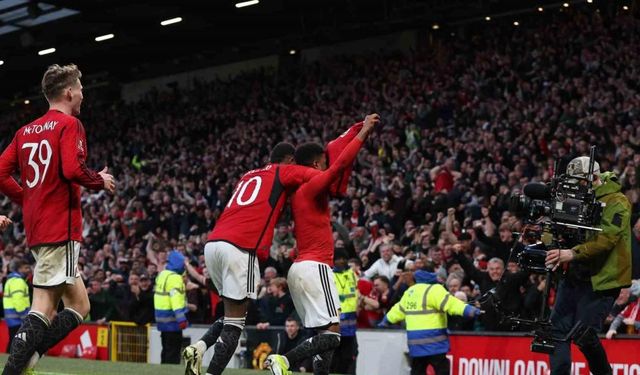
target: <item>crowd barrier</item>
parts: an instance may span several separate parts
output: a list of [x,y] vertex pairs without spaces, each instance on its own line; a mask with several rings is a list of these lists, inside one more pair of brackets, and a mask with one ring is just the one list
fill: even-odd
[[[451,375],[547,375],[549,371],[547,355],[529,352],[531,338],[519,333],[507,334],[456,332],[450,336],[451,350],[448,356],[452,364]],[[154,327],[138,327],[128,324],[117,324],[110,326],[85,323],[72,332],[69,336],[50,351],[48,355],[59,356],[65,347],[75,346],[78,356],[89,348],[96,348],[94,359],[101,360],[128,360],[141,361],[145,358],[151,363],[159,363],[161,348],[160,332]],[[359,350],[357,361],[357,375],[409,374],[409,361],[405,330],[364,330],[357,331]],[[283,331],[283,327],[272,327],[266,330],[259,330],[247,326],[229,368],[259,368],[265,357],[276,348],[278,334]],[[613,340],[602,340],[613,369],[613,375],[640,375],[640,335],[621,335]],[[573,361],[572,375],[589,375],[586,360],[576,347],[572,346]],[[184,346],[197,341],[209,326],[195,325],[183,331]],[[0,324],[0,348],[6,351],[9,333],[3,320]],[[203,363],[210,362],[212,352],[208,350]],[[147,337],[148,342],[141,342],[141,337]]]
[[[60,356],[65,348],[75,347],[75,352],[68,353],[64,353],[65,355],[77,357],[83,356],[90,359],[109,360],[109,340],[110,330],[109,326],[95,324],[93,323],[84,323],[73,331],[63,340],[54,347],[49,350],[48,355],[53,356]],[[7,352],[7,347],[9,339],[8,328],[4,320],[0,322],[0,348],[3,352]]]
[[[549,374],[548,355],[530,352],[531,338],[520,333],[506,334],[458,332],[450,336],[451,349],[448,355],[452,365],[451,375],[545,375]],[[405,331],[399,330],[359,330],[357,334],[360,354],[357,360],[357,375],[389,374],[408,375],[410,371]],[[640,375],[640,336],[622,335],[613,340],[602,340],[604,346],[613,369],[613,375]],[[588,367],[585,358],[575,345],[572,345],[572,375],[589,375]]]

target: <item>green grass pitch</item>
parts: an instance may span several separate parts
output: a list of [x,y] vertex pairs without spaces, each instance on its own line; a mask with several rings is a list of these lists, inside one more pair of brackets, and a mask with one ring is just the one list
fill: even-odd
[[[184,367],[181,365],[166,365],[146,364],[119,362],[98,361],[77,359],[70,359],[46,357],[41,360],[36,368],[36,373],[40,375],[111,375],[115,374],[122,375],[177,375],[184,374]],[[267,371],[250,370],[240,369],[229,369],[224,372],[224,375],[255,375],[259,374],[264,375],[271,374]],[[0,368],[3,368],[8,355],[0,355]],[[207,372],[203,370],[203,375]]]

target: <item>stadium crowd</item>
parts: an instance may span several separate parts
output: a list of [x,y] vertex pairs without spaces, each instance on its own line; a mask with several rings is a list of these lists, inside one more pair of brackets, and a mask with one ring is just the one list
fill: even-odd
[[[349,263],[360,274],[358,327],[374,327],[413,281],[412,272],[426,264],[434,264],[439,279],[451,293],[469,302],[498,284],[503,271],[509,272],[508,311],[536,314],[544,287],[539,276],[523,273],[509,258],[513,231],[519,231],[523,223],[507,211],[510,194],[532,181],[549,181],[556,159],[561,167],[575,156],[588,154],[589,145],[597,145],[600,169],[615,171],[633,207],[634,239],[640,240],[640,86],[640,55],[637,47],[640,24],[637,19],[623,15],[607,18],[595,12],[564,12],[542,18],[525,27],[500,26],[470,31],[471,35],[441,38],[408,54],[374,54],[334,58],[300,66],[296,71],[254,71],[229,80],[194,83],[194,88],[149,93],[137,103],[95,101],[88,90],[81,118],[87,129],[90,163],[97,168],[107,165],[119,181],[117,195],[84,193],[84,242],[79,262],[81,275],[87,284],[91,302],[91,321],[131,320],[142,324],[153,320],[153,281],[166,264],[168,250],[176,248],[187,256],[189,280],[187,287],[191,323],[210,323],[222,314],[217,296],[207,289],[208,278],[202,253],[207,234],[222,211],[240,174],[265,164],[271,147],[278,141],[327,143],[371,111],[380,112],[384,129],[373,135],[359,156],[346,198],[331,201],[336,251],[348,253]],[[285,213],[275,235],[269,261],[264,266],[259,301],[252,307],[246,324],[283,326],[294,310],[284,277],[296,253],[290,218]],[[1,255],[3,277],[9,273],[13,259],[34,260],[26,249],[19,208],[4,199],[2,212],[14,220],[13,227],[2,234]],[[33,105],[2,116],[0,128],[5,146],[16,128],[43,109]],[[451,329],[504,330],[496,314],[488,312],[478,322],[450,319]],[[640,285],[635,284],[631,292],[624,291],[609,321],[628,303],[629,295],[640,295]]]

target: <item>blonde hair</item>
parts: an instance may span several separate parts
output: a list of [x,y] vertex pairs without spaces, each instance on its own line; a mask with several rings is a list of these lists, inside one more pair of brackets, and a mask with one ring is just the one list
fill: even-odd
[[285,291],[287,290],[287,282],[285,278],[281,277],[277,277],[270,280],[270,285],[272,285],[280,288]]
[[82,77],[82,74],[76,65],[72,64],[62,66],[55,64],[48,67],[43,76],[41,84],[43,94],[49,102],[58,98],[66,88],[75,85],[78,80]]

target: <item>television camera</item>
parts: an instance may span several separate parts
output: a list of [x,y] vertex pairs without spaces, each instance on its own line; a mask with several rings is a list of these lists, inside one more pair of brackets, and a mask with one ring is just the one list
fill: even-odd
[[[567,168],[567,173],[555,175],[548,184],[531,183],[524,186],[522,194],[513,194],[510,203],[510,211],[523,220],[524,228],[521,233],[514,233],[514,245],[511,251],[510,259],[515,259],[523,270],[533,273],[544,275],[546,283],[538,316],[533,319],[526,319],[506,313],[501,307],[500,294],[494,289],[486,293],[481,299],[481,303],[488,302],[493,304],[502,316],[502,321],[513,325],[533,329],[534,339],[530,349],[535,352],[552,353],[555,347],[555,342],[572,340],[579,340],[586,330],[581,323],[576,324],[567,337],[560,338],[554,337],[551,332],[550,311],[547,302],[554,271],[545,265],[547,251],[553,249],[570,248],[587,240],[590,235],[601,230],[598,226],[601,219],[603,204],[598,201],[592,184],[595,164],[595,146],[591,146],[589,164],[587,173],[572,173],[571,168]],[[556,160],[554,171],[557,171],[558,164]]]

